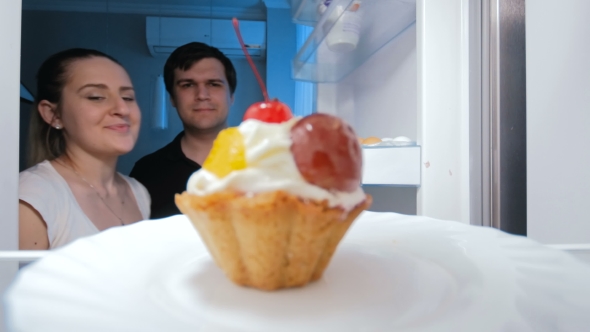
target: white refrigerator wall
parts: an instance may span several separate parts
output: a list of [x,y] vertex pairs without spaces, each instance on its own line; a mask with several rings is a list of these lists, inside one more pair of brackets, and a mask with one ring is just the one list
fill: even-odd
[[[318,111],[338,115],[353,125],[359,136],[395,137],[406,136],[422,145],[421,186],[418,190],[405,190],[402,194],[400,188],[382,187],[377,190],[367,186],[369,192],[379,195],[378,200],[386,205],[403,204],[416,204],[413,208],[417,214],[442,219],[456,220],[469,223],[469,47],[468,39],[469,17],[469,1],[443,0],[417,0],[417,18],[416,23],[383,47],[352,73],[338,83],[318,85]],[[385,211],[382,205],[376,210]],[[370,24],[369,20],[362,24]]]
[[[18,248],[18,228],[17,224],[18,212],[18,197],[19,127],[20,63],[21,21],[21,0],[0,2],[0,43],[3,47],[0,53],[0,72],[2,76],[0,83],[0,99],[3,103],[2,112],[2,120],[0,124],[0,211],[2,217],[0,221],[0,250],[14,250]],[[18,269],[18,262],[0,262],[0,299],[3,295],[6,288],[15,276]],[[5,326],[2,303],[0,301],[0,331],[4,331]]]
[[3,47],[0,53],[0,72],[2,76],[0,83],[0,99],[3,103],[2,112],[2,121],[0,121],[0,161],[0,209],[2,216],[0,223],[0,250],[16,249],[18,245],[17,227],[18,209],[18,185],[19,139],[20,81],[21,1],[3,1],[0,5],[0,43]]
[[527,236],[544,243],[559,244],[586,244],[590,250],[590,216],[588,207],[590,203],[590,96],[590,25],[588,21],[590,10],[590,0],[565,0],[561,1],[537,0],[526,2],[527,121]]
[[439,219],[455,220],[470,223],[470,145],[469,111],[470,93],[469,71],[470,65],[469,50],[469,0],[417,0],[418,50],[418,141],[422,148],[422,184],[418,194],[418,208],[419,214]]

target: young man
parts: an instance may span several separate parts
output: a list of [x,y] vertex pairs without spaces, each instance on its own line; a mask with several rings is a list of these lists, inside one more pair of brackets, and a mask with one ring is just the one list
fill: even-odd
[[164,67],[164,79],[166,88],[183,124],[184,130],[169,144],[153,153],[146,156],[137,161],[130,174],[147,188],[151,196],[151,219],[161,218],[180,213],[174,202],[175,194],[185,191],[187,182],[191,174],[199,169],[210,152],[213,142],[221,130],[227,127],[228,110],[233,103],[237,82],[235,69],[229,59],[217,49],[202,43],[192,42],[176,49],[167,60]]

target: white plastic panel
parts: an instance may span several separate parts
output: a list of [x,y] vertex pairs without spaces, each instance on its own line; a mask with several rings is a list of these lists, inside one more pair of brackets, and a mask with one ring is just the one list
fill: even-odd
[[385,147],[363,148],[363,161],[362,184],[367,185],[411,186],[420,186],[420,159],[421,155],[419,146],[413,146],[411,147]]
[[[168,55],[178,47],[190,42],[202,42],[218,48],[228,56],[244,56],[233,26],[231,20],[167,17],[146,17],[146,39],[149,50],[153,56],[162,55]],[[240,21],[240,31],[251,56],[257,57],[264,56],[266,47],[266,23],[262,21]]]
[[547,0],[538,0],[526,2],[527,142],[527,235],[540,242],[554,244],[577,243],[590,243],[590,216],[588,207],[590,200],[590,177],[588,169],[590,162],[590,27],[588,20],[590,1],[584,0],[551,1]]
[[152,45],[158,45],[160,42],[160,18],[158,17],[146,17],[146,41],[149,49],[150,47],[151,49]]
[[[212,20],[212,29],[211,42],[215,47],[223,49],[226,48],[240,48],[239,42],[233,27],[231,20]],[[266,23],[262,21],[239,21],[240,32],[247,48],[256,49],[266,49]]]
[[205,19],[182,18],[160,17],[160,46],[179,46],[192,41],[207,43],[207,44],[211,43],[211,20]]
[[0,126],[0,177],[0,209],[2,216],[0,220],[0,250],[9,250],[18,248],[18,197],[19,143],[20,73],[20,40],[21,18],[21,1],[10,1],[0,3],[0,42],[3,46],[3,50],[0,54],[0,71],[2,75],[0,81],[0,99],[4,104]]
[[469,98],[470,94],[469,75],[469,0],[439,0],[433,1],[417,0],[418,94],[418,144],[422,146],[422,182],[418,194],[418,207],[417,214],[439,219],[453,220],[469,223],[470,217],[470,201],[469,128]]
[[187,43],[195,41],[211,44],[211,20],[207,19],[184,18],[162,17],[146,17],[146,41],[150,52],[153,56],[170,54],[176,48]]
[[[20,64],[21,24],[21,0],[0,2],[0,44],[3,45],[0,55],[0,98],[3,102],[2,121],[0,121],[0,175],[0,211],[2,215],[0,222],[0,250],[18,250],[18,201],[19,137]],[[3,297],[6,288],[12,281],[18,269],[18,262],[12,261],[8,262],[0,262],[0,298]],[[0,331],[5,331],[4,310],[2,301],[0,301]]]

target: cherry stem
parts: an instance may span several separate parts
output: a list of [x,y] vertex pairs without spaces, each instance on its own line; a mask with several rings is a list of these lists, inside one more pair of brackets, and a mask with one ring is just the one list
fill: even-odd
[[253,71],[262,91],[264,98],[265,102],[269,102],[267,91],[263,81],[260,76],[258,71],[255,65],[246,48],[239,29],[239,24],[238,19],[234,17],[232,20],[233,26],[242,49]]

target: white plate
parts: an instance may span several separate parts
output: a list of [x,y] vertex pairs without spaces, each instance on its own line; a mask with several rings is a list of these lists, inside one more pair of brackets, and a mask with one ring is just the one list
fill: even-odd
[[512,236],[493,229],[465,225],[461,223],[387,213],[365,212],[354,224],[340,245],[322,279],[303,288],[265,292],[233,285],[214,264],[196,232],[184,216],[142,222],[135,225],[111,229],[97,235],[79,240],[24,268],[6,294],[7,319],[10,328],[17,331],[432,331],[583,331],[590,327],[590,268],[562,252],[545,247],[524,237]]

